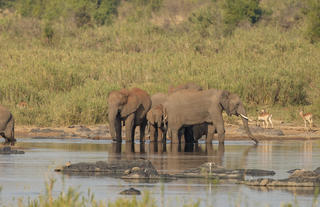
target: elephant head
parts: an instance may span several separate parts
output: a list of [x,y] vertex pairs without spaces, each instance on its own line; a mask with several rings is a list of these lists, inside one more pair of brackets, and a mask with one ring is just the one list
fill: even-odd
[[[117,135],[121,136],[121,120],[125,119],[126,117],[137,110],[139,106],[139,102],[137,97],[136,96],[132,94],[127,89],[123,89],[119,91],[113,91],[109,93],[108,98],[108,116],[110,128],[110,134],[114,139]],[[118,138],[116,139],[121,139],[121,137],[116,137]]]
[[164,109],[162,104],[161,104],[159,105],[158,105],[154,107],[152,107],[147,114],[147,119],[149,123],[153,125],[157,125],[159,128],[164,122]]
[[228,115],[229,116],[235,115],[241,117],[244,127],[245,130],[249,137],[257,144],[258,142],[258,140],[252,135],[250,130],[248,126],[248,121],[249,119],[246,114],[246,111],[242,102],[240,98],[237,94],[230,93],[227,91],[223,91],[221,96],[221,100],[220,103],[222,107],[226,112]]

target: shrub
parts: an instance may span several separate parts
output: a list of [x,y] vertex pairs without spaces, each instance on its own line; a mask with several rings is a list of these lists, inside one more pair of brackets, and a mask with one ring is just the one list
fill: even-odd
[[46,42],[48,43],[52,43],[52,40],[54,35],[54,31],[51,23],[46,23],[44,27],[43,34],[44,37]]
[[112,23],[112,20],[115,15],[117,15],[117,8],[119,4],[119,1],[117,0],[100,0],[102,1],[98,1],[97,8],[94,13],[94,18],[97,24],[98,25],[102,25],[106,24],[107,25]]
[[318,0],[310,0],[309,3],[308,19],[307,35],[311,42],[311,43],[318,42],[320,39],[320,1]]
[[10,7],[15,0],[0,0],[0,8],[5,8]]
[[232,31],[241,21],[246,20],[253,24],[257,22],[261,18],[262,14],[262,10],[260,6],[259,5],[259,0],[225,0],[223,6],[224,17],[224,21],[226,25],[226,33],[231,33]]
[[82,6],[84,7],[80,7],[75,13],[75,20],[77,27],[81,27],[89,23],[91,19],[91,17],[87,8],[88,7]]

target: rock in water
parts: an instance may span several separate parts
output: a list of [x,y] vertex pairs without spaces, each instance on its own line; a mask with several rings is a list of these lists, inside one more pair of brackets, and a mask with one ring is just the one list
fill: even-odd
[[1,149],[0,150],[0,154],[24,154],[24,151],[13,150],[10,146],[6,146]]
[[119,193],[122,195],[141,195],[141,192],[139,190],[132,188],[130,188],[125,190]]
[[77,163],[73,164],[69,163],[64,166],[55,169],[55,171],[60,171],[67,174],[74,175],[96,175],[94,174],[113,176],[117,177],[143,179],[150,179],[159,178],[159,175],[157,171],[149,160],[140,159],[136,160],[117,160],[109,162],[99,161],[95,163]]

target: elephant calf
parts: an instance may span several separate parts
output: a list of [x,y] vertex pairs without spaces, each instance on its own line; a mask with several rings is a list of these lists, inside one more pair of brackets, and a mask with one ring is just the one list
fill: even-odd
[[200,124],[196,124],[188,127],[185,127],[184,132],[185,142],[188,143],[193,143],[191,142],[197,143],[200,138],[201,140],[202,136],[205,136],[206,138],[206,143],[212,143],[212,141],[216,132],[216,130],[214,126],[210,124],[204,123]]
[[14,145],[16,141],[16,140],[14,137],[14,120],[13,116],[9,110],[5,107],[2,105],[0,105],[0,134],[5,140],[4,144],[9,144]]
[[154,141],[157,142],[158,140],[164,142],[166,141],[166,129],[165,125],[163,109],[163,107],[162,103],[151,108],[147,114],[147,118],[149,126],[150,132],[150,141]]

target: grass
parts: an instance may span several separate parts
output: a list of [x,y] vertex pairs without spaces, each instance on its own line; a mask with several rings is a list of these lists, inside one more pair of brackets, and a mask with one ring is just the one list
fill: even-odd
[[[119,18],[114,24],[107,26],[77,28],[74,22],[65,22],[57,21],[52,23],[52,40],[48,41],[43,34],[47,26],[43,20],[21,17],[16,13],[9,13],[0,19],[0,72],[2,79],[0,83],[0,102],[10,108],[18,124],[28,125],[53,126],[76,124],[95,124],[107,122],[107,95],[111,90],[126,87],[141,87],[150,93],[165,92],[169,86],[191,81],[199,84],[206,88],[216,88],[225,89],[239,94],[249,111],[249,116],[255,116],[256,109],[267,108],[274,112],[273,119],[295,121],[298,117],[293,114],[301,108],[314,113],[316,117],[320,115],[320,99],[318,95],[320,91],[320,72],[319,68],[320,52],[319,44],[311,44],[304,36],[305,23],[301,19],[287,30],[273,22],[283,20],[283,11],[290,6],[269,0],[262,5],[264,9],[273,9],[271,20],[267,19],[254,26],[238,26],[231,36],[220,36],[217,28],[210,24],[200,28],[186,18],[194,11],[180,12],[183,17],[180,24],[161,25],[156,17],[152,19],[142,18],[131,22],[129,17]],[[208,8],[201,3],[201,9],[195,12],[208,12]],[[27,107],[23,108],[16,106],[21,102],[27,102]],[[153,16],[169,13],[161,10]]]
[[[148,191],[143,192],[141,196],[136,197],[136,196],[121,197],[112,202],[104,202],[96,200],[94,194],[88,189],[87,195],[83,195],[74,188],[70,187],[67,192],[62,191],[57,196],[53,195],[53,188],[55,183],[55,179],[49,179],[49,181],[45,183],[46,189],[45,193],[41,193],[38,197],[34,199],[29,199],[26,203],[22,198],[18,199],[17,207],[90,207],[153,207],[157,207],[159,206],[151,195]],[[190,207],[199,207],[201,203],[199,199],[197,202],[190,201],[186,204],[182,204],[181,201],[177,200],[178,203],[174,203],[175,206]],[[286,203],[279,205],[283,207],[295,206],[299,206],[299,202],[295,198],[293,202]],[[318,198],[319,192],[316,188],[313,199],[312,206],[317,206],[318,202]],[[234,205],[237,206],[241,205],[244,201],[239,197]],[[246,201],[244,205],[249,205]],[[213,205],[207,204],[205,206],[211,206]]]

